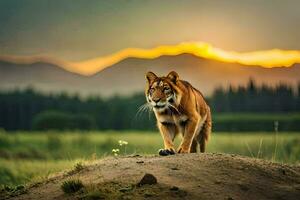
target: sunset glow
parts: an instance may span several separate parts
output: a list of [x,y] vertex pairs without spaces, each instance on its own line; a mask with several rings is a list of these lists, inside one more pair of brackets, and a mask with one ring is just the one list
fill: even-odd
[[48,56],[0,56],[0,60],[14,63],[25,64],[29,64],[37,62],[44,62],[60,66],[66,70],[86,76],[92,75],[127,58],[134,58],[153,59],[165,55],[173,56],[185,53],[188,53],[203,58],[232,63],[238,63],[253,66],[260,66],[268,68],[277,67],[289,67],[296,63],[300,63],[300,51],[294,50],[284,50],[276,49],[260,51],[247,52],[243,53],[231,51],[227,51],[214,47],[208,43],[198,42],[187,42],[185,43],[181,43],[177,45],[166,45],[160,46],[150,49],[132,48],[128,48],[107,56],[76,62],[66,61]]

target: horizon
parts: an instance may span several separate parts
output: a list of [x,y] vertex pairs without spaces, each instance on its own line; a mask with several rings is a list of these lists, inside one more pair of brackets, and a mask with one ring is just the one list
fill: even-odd
[[0,55],[0,61],[10,62],[16,64],[30,64],[42,62],[53,64],[70,72],[76,73],[81,75],[90,76],[102,71],[103,70],[128,58],[154,59],[163,56],[174,56],[184,54],[190,54],[200,58],[210,59],[222,62],[233,63],[237,63],[249,66],[259,66],[267,68],[284,67],[290,67],[300,62],[300,51],[296,50],[283,50],[279,49],[261,50],[250,52],[244,52],[226,51],[213,46],[210,44],[203,42],[183,42],[176,45],[161,45],[150,49],[132,48],[128,48],[120,50],[115,53],[101,57],[97,57],[86,60],[83,60],[75,62],[64,60],[47,55],[20,56],[10,55]]

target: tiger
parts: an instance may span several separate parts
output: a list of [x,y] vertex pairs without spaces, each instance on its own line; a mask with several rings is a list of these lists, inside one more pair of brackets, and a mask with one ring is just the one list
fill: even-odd
[[[146,79],[147,83],[145,91],[146,101],[154,112],[157,122],[157,126],[161,134],[164,144],[164,149],[159,149],[159,155],[163,156],[185,153],[195,153],[200,149],[201,153],[205,152],[207,143],[211,134],[212,122],[210,108],[206,102],[201,92],[193,87],[189,82],[179,79],[179,75],[175,71],[171,71],[167,76],[160,77],[150,71],[146,73]],[[174,143],[175,136],[182,134],[182,140],[176,152],[175,150]]]

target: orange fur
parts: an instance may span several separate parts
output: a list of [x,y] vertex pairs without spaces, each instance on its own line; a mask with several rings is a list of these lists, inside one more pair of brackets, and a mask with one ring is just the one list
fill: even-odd
[[145,91],[147,102],[152,105],[157,120],[157,124],[164,141],[164,146],[165,150],[174,151],[175,148],[173,142],[175,137],[180,133],[182,134],[183,138],[181,143],[177,151],[179,153],[185,153],[196,152],[199,145],[201,152],[205,152],[206,144],[210,135],[212,126],[210,109],[204,99],[203,95],[189,83],[180,79],[176,72],[172,71],[167,76],[159,77],[152,72],[148,72],[146,75],[147,83],[148,83]]

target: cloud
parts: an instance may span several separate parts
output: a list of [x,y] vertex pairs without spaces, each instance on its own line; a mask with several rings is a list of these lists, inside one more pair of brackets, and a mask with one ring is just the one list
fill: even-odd
[[75,62],[68,61],[45,55],[31,56],[14,56],[10,55],[0,56],[0,60],[18,64],[29,64],[39,62],[44,62],[56,65],[65,69],[65,70],[87,76],[92,75],[127,58],[134,58],[153,59],[165,55],[173,56],[185,53],[189,53],[202,58],[211,59],[224,62],[234,63],[238,63],[251,66],[260,66],[268,68],[279,67],[289,67],[296,63],[300,63],[300,51],[296,50],[285,50],[275,49],[260,51],[246,52],[242,53],[233,51],[227,51],[214,47],[208,43],[200,42],[185,42],[175,45],[164,45],[149,49],[135,48],[127,48],[113,54],[92,59]]

